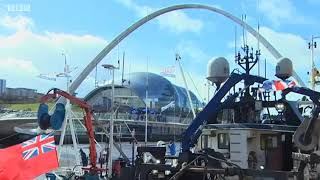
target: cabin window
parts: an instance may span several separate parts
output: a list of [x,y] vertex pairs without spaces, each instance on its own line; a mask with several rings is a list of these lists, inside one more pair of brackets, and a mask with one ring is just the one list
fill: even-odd
[[201,139],[201,144],[202,148],[208,148],[208,135],[203,135]]
[[278,148],[278,139],[279,139],[277,135],[274,135],[264,134],[260,136],[260,144],[261,150],[270,149],[274,149]]
[[229,134],[227,133],[219,133],[218,136],[218,148],[221,149],[229,149],[230,142],[229,139]]

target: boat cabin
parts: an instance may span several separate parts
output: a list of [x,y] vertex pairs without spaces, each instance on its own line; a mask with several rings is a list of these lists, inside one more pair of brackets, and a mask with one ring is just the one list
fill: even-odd
[[235,123],[233,124],[212,124],[205,127],[196,147],[200,149],[208,148],[212,149],[223,154],[225,158],[245,169],[260,169],[275,170],[290,171],[293,167],[292,153],[294,150],[292,139],[293,134],[296,127],[294,126],[287,126],[271,124],[242,123],[240,124]]

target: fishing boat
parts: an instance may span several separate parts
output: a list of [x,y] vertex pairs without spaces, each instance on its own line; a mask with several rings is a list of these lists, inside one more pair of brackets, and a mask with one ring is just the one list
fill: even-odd
[[[184,133],[181,142],[181,151],[177,158],[178,164],[170,166],[162,163],[157,164],[148,162],[142,157],[141,163],[137,164],[138,173],[142,179],[156,179],[160,176],[169,179],[221,179],[244,179],[248,178],[277,179],[313,179],[319,177],[318,165],[320,161],[317,149],[319,145],[317,129],[320,127],[317,121],[319,113],[319,101],[320,93],[304,87],[299,87],[296,82],[290,79],[293,67],[291,60],[287,58],[280,59],[276,67],[275,75],[277,79],[269,80],[267,78],[251,74],[251,69],[259,62],[260,51],[250,50],[248,46],[243,46],[244,56],[239,52],[235,55],[236,62],[244,72],[234,71],[230,73],[228,60],[221,57],[208,63],[208,79],[218,88],[210,101],[189,125]],[[140,153],[150,152],[164,161],[173,157],[163,156],[163,149],[158,148],[141,148]],[[292,101],[286,100],[290,94],[299,94],[310,101]],[[312,112],[308,114],[304,113],[311,108]]]

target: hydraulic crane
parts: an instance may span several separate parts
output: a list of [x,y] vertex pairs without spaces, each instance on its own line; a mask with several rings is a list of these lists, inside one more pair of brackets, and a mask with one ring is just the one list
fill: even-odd
[[94,139],[94,133],[92,121],[93,121],[93,112],[90,106],[90,105],[74,96],[62,90],[55,88],[49,90],[47,94],[42,97],[41,97],[40,101],[41,103],[45,103],[49,101],[50,99],[54,99],[59,97],[63,97],[69,100],[73,104],[75,104],[79,106],[85,113],[84,119],[85,125],[89,139],[89,149],[90,153],[89,154],[91,166],[89,170],[91,174],[97,174],[97,172],[101,170],[96,166],[97,155],[96,154],[96,147]]
[[198,139],[201,134],[203,125],[205,125],[207,122],[216,123],[216,117],[225,104],[226,105],[233,101],[235,98],[239,96],[239,92],[234,94],[222,103],[221,101],[230,90],[238,83],[243,80],[245,81],[248,86],[253,84],[258,83],[262,84],[266,79],[262,77],[252,75],[243,73],[244,74],[240,74],[232,73],[230,76],[206,106],[196,117],[191,123],[186,130],[183,135],[182,144],[182,152],[189,152],[190,148],[194,147]]
[[[217,92],[207,105],[197,116],[190,124],[184,133],[182,141],[182,153],[188,153],[192,147],[194,147],[196,143],[202,132],[203,126],[208,122],[213,123],[217,123],[216,119],[219,112],[224,108],[235,100],[239,96],[240,92],[238,92],[228,97],[225,101],[221,102],[223,98],[237,83],[243,80],[245,81],[247,85],[251,85],[255,83],[259,83],[262,84],[266,79],[261,77],[252,75],[244,74],[240,74],[232,73],[230,76],[222,86]],[[282,98],[278,101],[285,102],[286,94],[293,93],[303,95],[309,97],[315,106],[313,110],[312,116],[310,119],[302,118],[299,110],[293,111],[295,117],[301,117],[301,124],[297,129],[294,135],[294,142],[296,146],[300,149],[304,151],[310,151],[314,149],[318,144],[317,130],[315,127],[320,110],[320,93],[307,88],[301,87],[294,87],[292,88],[288,88],[282,91]],[[296,107],[289,107],[292,108],[298,108]]]

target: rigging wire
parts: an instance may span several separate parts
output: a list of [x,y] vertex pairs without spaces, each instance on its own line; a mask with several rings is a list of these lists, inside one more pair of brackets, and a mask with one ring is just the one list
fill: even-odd
[[190,74],[188,71],[186,71],[188,76],[193,84],[193,86],[194,86],[197,93],[201,100],[204,101],[204,100],[200,94],[200,93],[197,87]]

